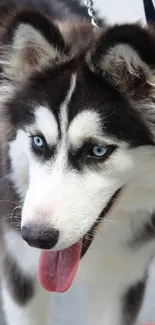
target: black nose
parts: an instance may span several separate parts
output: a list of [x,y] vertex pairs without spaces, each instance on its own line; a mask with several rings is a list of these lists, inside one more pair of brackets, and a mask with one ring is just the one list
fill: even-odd
[[54,247],[58,241],[59,237],[59,231],[54,229],[46,229],[43,227],[39,226],[35,226],[31,224],[30,224],[22,227],[21,231],[21,235],[22,237],[30,246],[42,249],[50,249]]

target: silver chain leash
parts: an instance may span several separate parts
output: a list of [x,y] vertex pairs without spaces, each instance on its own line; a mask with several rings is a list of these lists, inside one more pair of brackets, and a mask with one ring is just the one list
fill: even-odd
[[98,27],[98,23],[97,19],[95,15],[95,12],[93,8],[93,0],[85,0],[85,6],[86,6],[88,10],[88,14],[91,19],[91,24],[96,27]]

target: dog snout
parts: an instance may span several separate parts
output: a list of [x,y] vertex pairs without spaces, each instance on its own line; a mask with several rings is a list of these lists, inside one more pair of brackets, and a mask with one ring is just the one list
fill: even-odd
[[26,224],[28,225],[24,225],[21,230],[21,235],[24,240],[29,244],[29,246],[41,249],[45,249],[48,250],[53,248],[57,243],[59,239],[59,231],[53,228],[49,229],[45,229],[45,227],[37,226],[30,224]]

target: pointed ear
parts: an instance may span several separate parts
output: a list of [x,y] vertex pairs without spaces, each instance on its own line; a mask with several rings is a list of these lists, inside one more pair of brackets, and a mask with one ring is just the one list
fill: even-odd
[[15,14],[11,18],[8,25],[6,24],[5,28],[5,32],[3,36],[4,42],[0,55],[0,64],[4,72],[10,79],[17,80],[21,79],[30,73],[35,70],[41,70],[43,67],[58,61],[61,55],[61,61],[66,55],[66,50],[65,43],[61,34],[57,26],[53,23],[47,18],[39,12],[32,11],[28,10],[22,10]]
[[133,98],[144,98],[148,96],[154,82],[155,72],[153,75],[153,71],[155,67],[155,35],[151,32],[137,25],[122,25],[107,29],[98,42],[94,51],[92,54],[89,53],[88,61],[92,70],[103,75],[106,78],[117,88],[122,92]]
[[137,52],[128,45],[123,44],[119,44],[110,49],[109,53],[101,58],[100,63],[100,68],[105,76],[122,92],[127,93],[131,96],[141,97],[145,97],[150,87],[151,77],[151,73],[148,66],[143,62]]

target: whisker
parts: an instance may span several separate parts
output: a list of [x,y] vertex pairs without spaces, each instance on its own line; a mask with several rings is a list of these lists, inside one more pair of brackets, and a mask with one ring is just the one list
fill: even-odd
[[18,201],[6,200],[2,199],[4,200],[0,200],[0,202],[3,202],[1,203],[5,202],[9,203],[18,204],[22,209],[22,204],[20,204],[20,206]]

